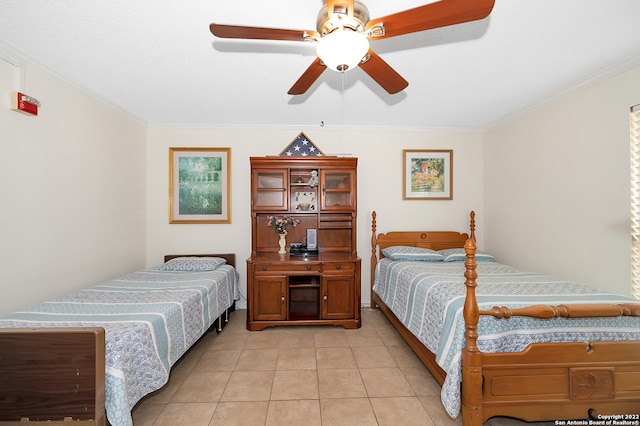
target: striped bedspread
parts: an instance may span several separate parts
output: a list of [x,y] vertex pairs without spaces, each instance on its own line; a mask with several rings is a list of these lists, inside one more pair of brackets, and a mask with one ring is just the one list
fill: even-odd
[[[464,346],[465,322],[462,314],[466,291],[464,283],[465,262],[424,262],[394,261],[384,258],[378,263],[375,277],[374,290],[402,323],[436,356],[437,363],[448,374],[442,389],[442,401],[450,416],[456,418],[460,411],[461,351]],[[640,340],[640,318],[629,317],[578,319],[561,318],[549,320],[520,317],[514,317],[507,320],[498,320],[488,316],[481,316],[478,326],[478,348],[486,353],[523,351],[530,343],[548,342]],[[608,293],[575,283],[543,275],[518,270],[512,267],[495,262],[478,262],[478,275],[476,293],[480,309],[489,309],[494,306],[522,307],[538,304],[638,303],[636,299],[624,296]]]
[[105,399],[107,418],[112,426],[132,426],[131,410],[142,397],[160,388],[167,383],[171,367],[239,297],[238,272],[230,265],[223,265],[212,271],[195,272],[162,271],[157,268],[151,268],[129,274],[120,278],[43,303],[0,319],[0,327],[82,327],[96,326],[105,328],[106,344],[106,366]]

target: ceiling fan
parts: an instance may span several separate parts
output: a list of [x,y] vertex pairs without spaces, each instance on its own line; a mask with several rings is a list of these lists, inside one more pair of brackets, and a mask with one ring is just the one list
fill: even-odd
[[315,31],[229,25],[210,23],[210,30],[213,35],[222,38],[252,39],[292,41],[317,41],[316,52],[318,56],[288,91],[289,95],[299,95],[306,92],[326,68],[339,72],[345,72],[359,66],[372,78],[390,94],[398,93],[408,86],[408,82],[369,47],[369,40],[378,40],[482,19],[488,16],[492,10],[495,0],[442,0],[379,18],[371,20],[366,6],[358,0],[328,0],[318,14]]

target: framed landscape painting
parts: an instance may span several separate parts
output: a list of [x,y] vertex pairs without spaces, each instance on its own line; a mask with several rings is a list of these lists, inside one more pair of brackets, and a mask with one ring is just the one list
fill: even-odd
[[403,200],[453,200],[453,150],[403,150]]
[[231,223],[230,199],[231,153],[230,148],[169,148],[169,223]]

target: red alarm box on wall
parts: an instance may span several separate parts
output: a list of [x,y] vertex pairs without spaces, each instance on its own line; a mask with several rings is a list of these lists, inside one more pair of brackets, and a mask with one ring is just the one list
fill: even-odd
[[30,96],[24,94],[20,92],[13,92],[11,96],[12,96],[12,109],[23,113],[29,115],[37,116],[38,112],[38,108],[40,107],[40,102],[36,99]]

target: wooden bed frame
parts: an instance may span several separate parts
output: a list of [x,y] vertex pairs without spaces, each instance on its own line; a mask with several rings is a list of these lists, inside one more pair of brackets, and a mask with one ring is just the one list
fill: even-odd
[[[105,410],[105,330],[100,327],[66,327],[62,328],[0,328],[0,426],[23,426],[31,423],[52,426],[104,426],[107,422]],[[166,255],[164,261],[183,256],[210,257],[224,257],[229,265],[235,266],[235,254],[199,254],[195,255]],[[214,323],[219,332],[228,318],[228,312]]]
[[640,341],[622,341],[582,343],[546,343],[532,344],[523,351],[515,353],[482,353],[476,348],[479,315],[491,315],[497,318],[524,316],[546,319],[561,317],[572,318],[630,316],[640,316],[640,304],[615,305],[611,304],[569,305],[550,306],[539,305],[516,309],[497,307],[487,310],[479,310],[475,294],[477,275],[475,257],[475,213],[470,214],[470,234],[446,231],[426,232],[392,232],[376,235],[376,211],[372,215],[371,293],[372,307],[377,305],[440,384],[444,383],[446,373],[435,363],[435,356],[401,323],[373,290],[376,266],[384,248],[396,245],[415,246],[437,250],[464,247],[467,254],[465,280],[467,291],[464,310],[466,344],[462,353],[462,419],[464,425],[479,426],[493,416],[512,417],[527,421],[582,419],[596,419],[619,414],[631,420],[640,420]]

